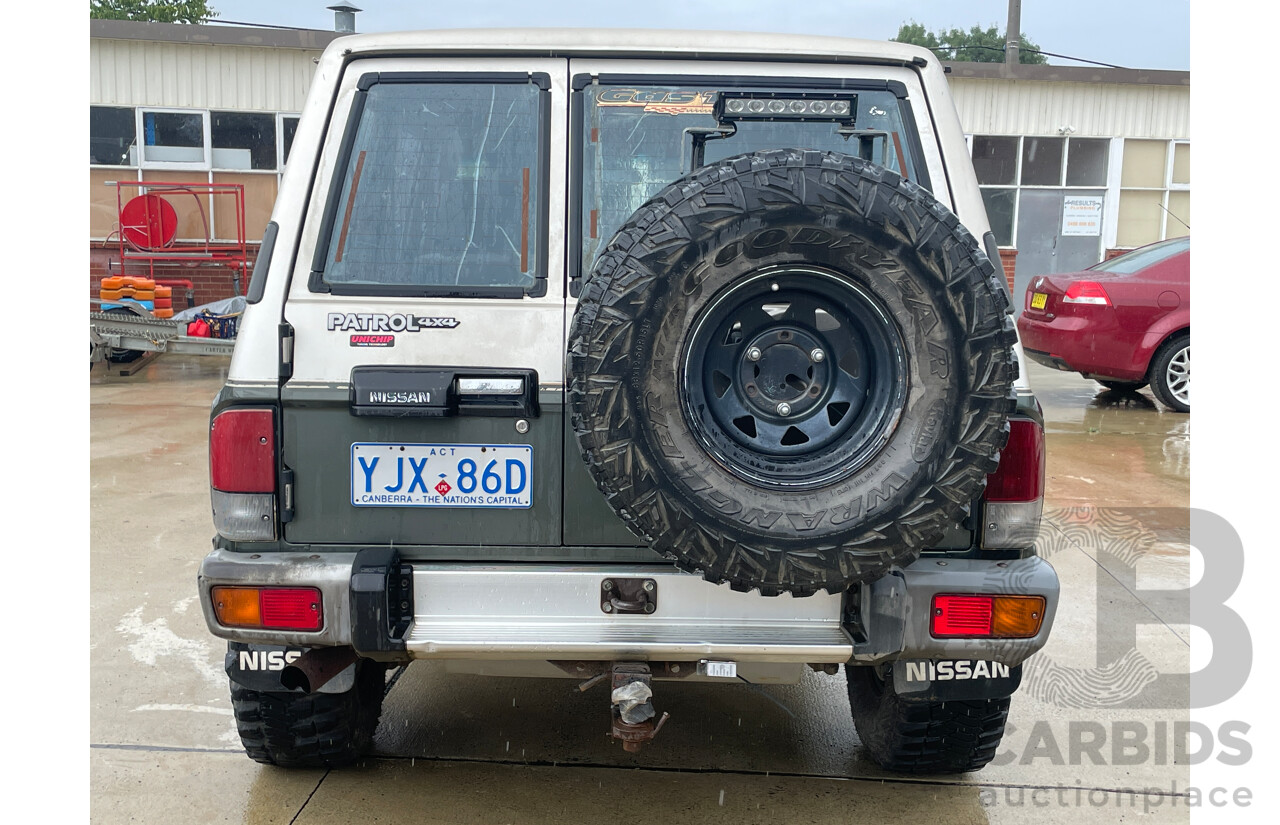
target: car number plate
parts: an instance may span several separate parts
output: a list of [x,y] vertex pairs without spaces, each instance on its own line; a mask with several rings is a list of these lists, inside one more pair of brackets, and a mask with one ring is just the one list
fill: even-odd
[[1045,308],[1047,301],[1047,293],[1036,293],[1032,294],[1031,309],[1041,309]]
[[532,504],[532,447],[524,445],[423,444],[354,443],[351,447],[351,501],[354,506],[394,507],[442,507],[529,508]]

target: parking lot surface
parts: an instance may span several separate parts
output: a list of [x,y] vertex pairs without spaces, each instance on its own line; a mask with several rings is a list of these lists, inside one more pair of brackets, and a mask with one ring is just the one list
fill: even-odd
[[1175,763],[1174,723],[1188,718],[1189,633],[1182,610],[1189,577],[1190,418],[1158,409],[1148,391],[1121,396],[1080,378],[1031,365],[1030,379],[1045,411],[1048,459],[1046,517],[1040,545],[1062,580],[1062,599],[1049,646],[1031,662],[1012,704],[1009,730],[997,761],[981,772],[955,777],[904,778],[883,773],[864,756],[851,722],[843,675],[808,673],[798,686],[766,686],[659,683],[657,703],[672,716],[655,743],[633,756],[606,738],[608,707],[603,691],[580,693],[572,680],[486,678],[448,673],[436,663],[417,662],[405,671],[388,692],[374,754],[356,767],[338,770],[284,770],[252,763],[239,749],[222,664],[224,645],[206,631],[196,594],[196,573],[211,539],[206,453],[209,406],[226,373],[227,358],[164,356],[129,378],[96,366],[91,375],[91,810],[93,822],[278,823],[399,822],[520,823],[679,819],[694,822],[980,822],[1188,821],[1188,766]]

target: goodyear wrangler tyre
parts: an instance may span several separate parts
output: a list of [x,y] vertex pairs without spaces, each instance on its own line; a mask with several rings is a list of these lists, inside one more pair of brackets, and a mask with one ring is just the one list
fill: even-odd
[[838,153],[776,149],[734,157],[702,168],[664,189],[627,220],[598,258],[578,302],[569,343],[571,421],[594,482],[629,528],[681,567],[740,590],[806,595],[880,577],[893,565],[906,564],[962,518],[997,464],[1014,404],[1013,323],[1003,285],[971,234],[925,190],[880,167]]

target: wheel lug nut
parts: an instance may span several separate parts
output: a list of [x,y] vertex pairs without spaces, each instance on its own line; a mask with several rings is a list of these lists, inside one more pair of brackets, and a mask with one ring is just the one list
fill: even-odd
[[747,359],[753,362],[759,361],[762,356],[761,350],[757,347],[751,347],[747,353]]
[[825,358],[825,353],[820,348],[816,348],[810,352],[810,356],[811,360],[816,363],[822,362]]
[[782,402],[777,405],[776,410],[780,416],[788,416],[791,412],[791,407],[787,402]]

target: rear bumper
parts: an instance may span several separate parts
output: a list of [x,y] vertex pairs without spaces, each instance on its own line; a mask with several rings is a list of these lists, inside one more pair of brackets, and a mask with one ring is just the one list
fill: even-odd
[[[414,659],[647,661],[668,662],[710,659],[766,663],[872,663],[904,658],[985,659],[1015,666],[1045,645],[1058,601],[1058,578],[1050,565],[1037,557],[1005,561],[925,558],[844,594],[768,598],[719,586],[666,565],[599,565],[570,567],[532,564],[485,565],[405,562],[411,569],[412,617],[406,632],[375,650],[368,650],[373,618],[352,596],[353,553],[252,555],[217,549],[205,558],[198,578],[205,620],[214,635],[237,642],[312,647],[353,645],[364,655],[394,662]],[[932,598],[937,593],[994,593],[1043,595],[1047,608],[1039,634],[1030,639],[935,639],[928,633]],[[226,628],[216,622],[209,589],[216,585],[273,585],[318,587],[322,593],[324,628],[314,633]],[[601,587],[604,579],[651,579],[656,587],[656,609],[650,614],[612,615],[601,610]]]
[[1030,359],[1055,369],[1080,373],[1090,376],[1129,381],[1143,380],[1151,352],[1144,344],[1142,335],[1124,331],[1117,326],[1113,310],[1099,307],[1091,316],[1065,315],[1038,317],[1026,311],[1018,318],[1017,327],[1024,352]]

